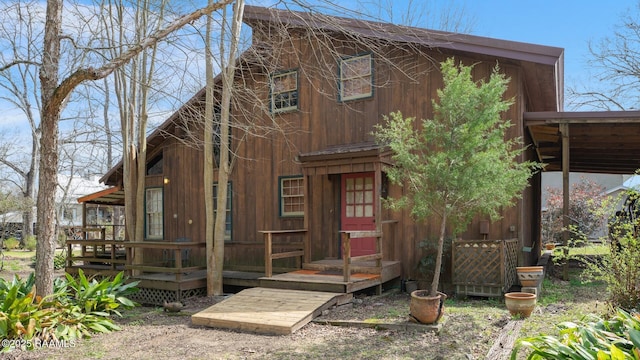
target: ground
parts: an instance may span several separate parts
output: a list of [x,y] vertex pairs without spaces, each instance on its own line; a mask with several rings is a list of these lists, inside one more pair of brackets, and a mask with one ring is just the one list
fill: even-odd
[[[501,299],[468,298],[447,300],[441,334],[414,328],[407,330],[383,330],[325,325],[310,323],[293,334],[284,336],[270,336],[191,326],[190,315],[219,301],[223,297],[202,297],[185,301],[186,307],[179,313],[166,313],[159,307],[141,307],[125,312],[123,317],[116,320],[123,330],[69,343],[67,347],[43,348],[33,351],[14,351],[3,355],[2,359],[152,359],[156,360],[167,359],[483,359],[507,323],[512,320]],[[567,320],[578,320],[584,313],[604,311],[602,286],[573,280],[567,283],[551,277],[545,280],[545,292],[531,317],[523,320],[521,335],[533,335],[540,332],[551,333],[556,331],[553,324]],[[325,312],[318,320],[343,320],[360,321],[371,324],[379,323],[408,324],[409,295],[396,289],[391,289],[379,296],[358,294],[352,303],[336,307]]]

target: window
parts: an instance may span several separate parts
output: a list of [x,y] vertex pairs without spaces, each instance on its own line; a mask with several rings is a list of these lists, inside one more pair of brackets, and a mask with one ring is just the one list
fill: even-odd
[[304,216],[304,184],[303,177],[297,176],[295,177],[281,177],[279,182],[280,204],[280,216]]
[[273,113],[288,111],[294,110],[298,108],[298,88],[297,71],[287,71],[289,72],[276,73],[271,76],[271,109]]
[[145,230],[147,239],[163,239],[163,188],[147,188],[145,195]]
[[146,175],[161,175],[163,172],[163,154],[161,153],[155,157],[150,161],[148,161],[146,169]]
[[[232,186],[231,182],[227,182],[227,200],[226,209],[225,226],[225,230],[224,241],[232,241]],[[217,201],[218,197],[217,196],[218,184],[214,184],[213,192],[214,200],[214,213],[217,217]]]
[[63,216],[64,220],[74,222],[72,221],[76,221],[78,217],[77,210],[76,208],[66,208],[66,206],[63,210]]
[[365,55],[340,59],[339,76],[340,80],[339,85],[339,96],[341,101],[353,100],[373,96],[372,57],[370,53]]
[[[213,131],[213,150],[215,165],[216,168],[219,168],[220,164],[221,152],[221,111],[220,107],[216,105],[214,108]],[[228,131],[228,160],[230,165],[232,158],[231,148],[233,147],[232,141],[232,127],[230,124]]]

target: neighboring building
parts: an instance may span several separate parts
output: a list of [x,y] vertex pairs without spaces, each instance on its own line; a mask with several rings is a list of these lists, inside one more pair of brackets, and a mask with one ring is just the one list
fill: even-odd
[[[94,176],[89,179],[77,176],[71,176],[63,174],[58,174],[58,185],[55,198],[57,210],[58,227],[83,227],[84,206],[77,200],[88,193],[93,193],[104,189],[107,187],[100,184],[99,178]],[[112,213],[112,208],[102,207],[88,207],[88,218],[95,220],[91,224],[107,223],[111,223]],[[0,214],[0,224],[10,225],[13,229],[17,229],[14,233],[19,237],[23,224],[22,212],[12,212],[5,214]],[[34,206],[34,223],[30,225],[37,233],[37,212]]]
[[[79,198],[89,193],[94,193],[101,190],[105,190],[106,186],[100,184],[99,178],[95,176],[88,178],[58,174],[58,187],[56,190],[56,199],[58,219],[58,225],[65,227],[82,227],[83,223],[84,209],[82,204],[78,202]],[[102,208],[94,208],[89,210],[91,214],[87,214],[88,218],[92,220],[91,224],[97,224],[101,222],[111,222],[112,213],[110,209]]]

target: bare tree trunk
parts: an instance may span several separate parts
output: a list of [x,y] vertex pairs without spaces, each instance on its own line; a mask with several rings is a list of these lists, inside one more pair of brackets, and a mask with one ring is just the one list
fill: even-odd
[[430,296],[436,296],[438,292],[438,289],[440,278],[444,246],[444,240],[446,233],[447,212],[445,208],[442,214],[440,227],[440,231],[438,241],[438,246],[435,265],[434,273],[430,291]]
[[111,130],[109,115],[109,110],[110,96],[109,85],[106,77],[103,81],[105,91],[105,95],[103,111],[103,117],[105,133],[106,137],[107,155],[107,159],[106,168],[110,169],[114,166],[113,159],[113,134]]
[[40,169],[39,190],[37,200],[38,224],[38,239],[36,251],[36,294],[40,296],[51,294],[53,290],[54,260],[56,241],[55,237],[56,231],[55,195],[57,183],[58,147],[58,126],[62,101],[55,103],[54,96],[58,86],[58,77],[60,57],[60,38],[62,19],[62,0],[48,0],[44,33],[44,48],[40,73],[42,105],[41,122],[42,135],[40,141],[41,156],[39,165]]
[[[214,74],[212,61],[211,42],[212,24],[213,20],[211,14],[207,18],[205,37],[205,64],[206,88],[204,124],[204,166],[203,175],[205,203],[205,232],[206,254],[207,269],[213,269],[214,265],[213,247],[214,243],[214,232],[215,216],[213,198],[213,170],[214,166],[213,143],[213,133],[214,113]],[[215,292],[213,277],[208,270],[207,275],[207,295],[212,296]]]
[[[230,145],[229,141],[230,121],[230,107],[232,90],[235,71],[235,59],[240,35],[240,31],[244,10],[244,0],[236,0],[234,7],[231,34],[230,46],[226,68],[223,66],[222,81],[223,86],[222,89],[221,112],[220,127],[220,159],[218,176],[217,197],[217,216],[215,217],[213,254],[213,259],[208,259],[208,264],[213,263],[213,267],[208,269],[207,278],[208,285],[212,277],[213,295],[222,295],[223,291],[223,276],[224,242],[228,189],[227,188],[230,173],[229,158]],[[221,58],[224,58],[223,45],[225,41],[221,41],[220,50]]]

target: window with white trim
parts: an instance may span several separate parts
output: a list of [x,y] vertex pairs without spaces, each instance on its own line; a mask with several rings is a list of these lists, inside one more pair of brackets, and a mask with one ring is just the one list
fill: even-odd
[[145,194],[145,227],[146,239],[163,239],[163,188],[147,188]]
[[273,113],[295,110],[298,108],[298,84],[297,71],[288,71],[286,72],[282,72],[271,75],[271,109]]
[[372,69],[373,59],[370,53],[365,55],[350,57],[340,59],[339,74],[340,78],[339,85],[339,96],[341,101],[353,100],[362,98],[371,97],[373,94],[373,74]]
[[289,216],[304,216],[304,184],[303,177],[299,176],[293,177],[281,177],[279,182],[280,204],[280,216],[286,217]]

